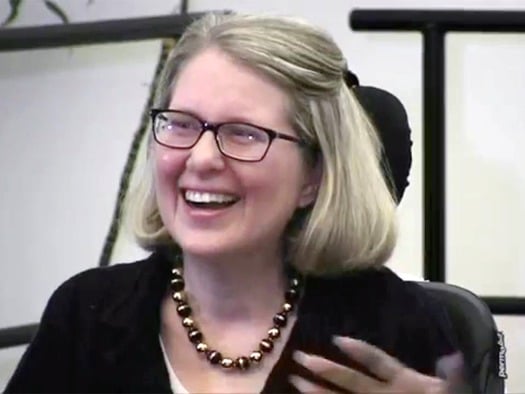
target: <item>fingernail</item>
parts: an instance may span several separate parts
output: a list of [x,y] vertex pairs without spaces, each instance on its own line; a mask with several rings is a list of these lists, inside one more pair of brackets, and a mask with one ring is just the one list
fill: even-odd
[[291,384],[300,392],[308,392],[308,384],[305,380],[300,377],[296,375],[290,375],[288,379]]
[[310,357],[305,353],[301,351],[295,351],[293,354],[293,359],[297,362],[304,365],[307,363]]
[[288,379],[291,384],[295,386],[297,386],[299,384],[300,380],[300,378],[296,375],[290,375]]
[[458,372],[462,370],[464,363],[462,354],[459,352],[449,355],[443,356],[437,360],[436,365],[436,375],[440,378],[445,379],[451,376],[458,374]]
[[352,338],[341,336],[334,336],[332,341],[335,345],[339,347],[350,344],[353,340]]

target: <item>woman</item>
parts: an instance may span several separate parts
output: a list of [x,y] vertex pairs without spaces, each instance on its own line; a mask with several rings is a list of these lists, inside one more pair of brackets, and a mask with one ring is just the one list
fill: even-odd
[[383,265],[393,250],[396,238],[395,203],[381,170],[381,149],[375,130],[352,91],[345,86],[345,61],[339,47],[323,32],[295,19],[262,16],[210,15],[192,24],[178,43],[166,65],[152,114],[152,134],[148,155],[148,170],[130,208],[138,241],[153,254],[144,261],[84,272],[66,282],[56,291],[46,308],[38,335],[28,349],[6,391],[203,392],[361,392],[447,392],[452,382],[434,377],[436,360],[457,351],[446,315],[419,287],[405,283]]

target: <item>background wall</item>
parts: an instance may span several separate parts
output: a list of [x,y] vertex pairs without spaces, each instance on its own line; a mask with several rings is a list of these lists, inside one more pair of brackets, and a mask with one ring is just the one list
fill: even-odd
[[[96,266],[110,222],[120,175],[146,99],[160,47],[157,40],[137,43],[114,44],[58,49],[0,53],[0,248],[3,258],[0,268],[0,328],[37,322],[51,292],[68,277],[84,269]],[[525,122],[522,111],[525,98],[525,35],[451,34],[447,38],[447,235],[448,281],[461,285],[483,295],[525,296],[525,250],[522,246],[522,224],[525,219],[525,160],[521,151],[525,143]],[[362,84],[381,87],[397,95],[406,106],[413,130],[414,160],[410,186],[400,207],[401,239],[390,264],[399,273],[415,276],[422,276],[422,173],[421,40],[417,33],[374,33],[352,32],[348,25],[348,14],[352,8],[412,8],[525,9],[523,1],[425,0],[412,1],[332,0],[321,3],[308,0],[222,0],[190,0],[190,11],[226,9],[249,12],[264,12],[299,15],[328,30],[344,50],[350,66],[359,76]],[[73,22],[167,14],[177,9],[177,0],[91,0],[57,0]],[[508,392],[525,392],[525,377],[520,376],[525,360],[525,340],[518,329],[524,326],[525,318],[499,316],[496,321],[506,334],[509,377]],[[39,0],[24,2],[16,27],[59,23]],[[23,350],[19,347],[0,351],[0,389],[4,386]],[[114,261],[130,261],[144,254],[124,240],[114,255]],[[0,2],[0,19],[8,14],[7,2]]]

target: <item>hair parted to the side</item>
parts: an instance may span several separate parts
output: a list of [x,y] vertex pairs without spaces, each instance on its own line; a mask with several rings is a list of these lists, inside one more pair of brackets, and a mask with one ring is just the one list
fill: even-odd
[[[312,150],[305,154],[305,159],[312,165],[321,165],[322,174],[316,201],[312,206],[297,211],[285,234],[288,259],[300,272],[318,274],[332,274],[356,268],[382,265],[391,254],[396,242],[396,204],[388,188],[381,169],[381,145],[374,127],[351,89],[346,88],[343,77],[346,63],[341,51],[329,35],[321,30],[295,18],[270,16],[209,14],[190,25],[175,47],[166,63],[156,95],[155,106],[163,108],[168,105],[180,71],[188,61],[207,48],[217,48],[238,61],[269,78],[288,95],[290,102],[290,122],[300,137],[312,146]],[[176,245],[163,225],[156,203],[152,165],[148,158],[145,172],[127,205],[127,213],[139,244],[149,251],[163,245]]]

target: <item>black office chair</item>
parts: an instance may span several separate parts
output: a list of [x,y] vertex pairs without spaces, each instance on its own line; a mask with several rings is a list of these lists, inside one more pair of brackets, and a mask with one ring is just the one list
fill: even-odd
[[[478,393],[489,393],[500,394],[504,393],[504,378],[500,377],[500,358],[500,348],[498,344],[498,333],[495,322],[487,305],[474,294],[467,290],[450,284],[427,282],[417,282],[445,306],[456,332],[460,349],[463,353],[470,392]],[[360,103],[367,112],[375,125],[383,144],[384,150],[382,163],[385,174],[390,181],[391,191],[399,203],[408,184],[408,178],[412,162],[411,149],[411,132],[404,106],[394,95],[381,89],[365,86],[360,86],[357,77],[352,73],[348,71],[345,78],[347,85],[353,89]]]
[[439,300],[446,308],[457,335],[458,340],[467,368],[468,379],[473,393],[480,393],[503,394],[505,390],[503,371],[500,371],[500,357],[504,357],[503,349],[499,346],[497,325],[486,303],[473,293],[463,288],[451,284],[432,282],[416,282],[435,298]]

